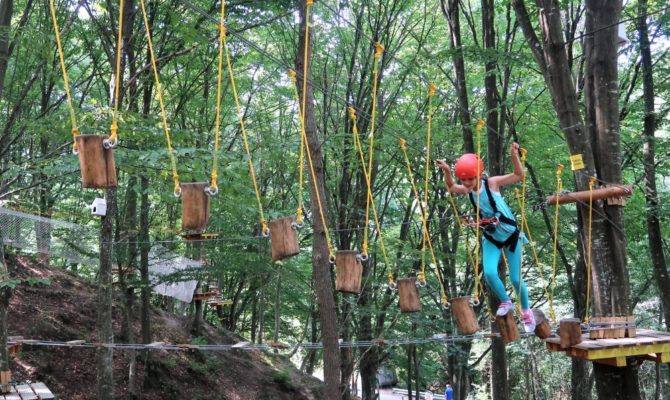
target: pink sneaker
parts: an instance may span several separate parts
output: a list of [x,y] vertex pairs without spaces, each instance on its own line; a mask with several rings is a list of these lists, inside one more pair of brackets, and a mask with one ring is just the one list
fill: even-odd
[[496,315],[497,316],[504,316],[510,311],[514,309],[514,305],[511,300],[509,300],[500,304],[500,305],[497,310]]
[[534,316],[534,315],[531,309],[525,309],[521,311],[523,312],[522,313],[524,328],[526,333],[530,333],[534,332],[536,326],[536,322]]

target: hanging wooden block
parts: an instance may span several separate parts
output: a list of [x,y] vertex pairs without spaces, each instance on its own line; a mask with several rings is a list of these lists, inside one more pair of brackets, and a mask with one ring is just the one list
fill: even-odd
[[418,290],[416,286],[416,278],[414,277],[399,279],[397,283],[399,298],[399,305],[401,312],[417,312],[421,311],[422,307],[419,297]]
[[109,138],[105,135],[78,135],[75,140],[77,144],[82,184],[83,188],[112,188],[117,186],[117,179],[113,152],[112,148],[104,148],[103,141]]
[[293,227],[294,219],[291,217],[287,217],[268,222],[269,226],[271,247],[271,252],[273,261],[281,260],[299,254],[299,245],[296,231]]
[[201,233],[207,230],[210,212],[210,200],[208,195],[206,194],[205,189],[209,184],[206,182],[198,182],[194,183],[181,183],[182,214],[182,230],[187,232],[196,233]]
[[357,251],[343,250],[336,252],[336,290],[345,293],[359,294],[361,289],[362,273],[363,268]]
[[568,348],[573,346],[582,342],[581,325],[579,319],[575,318],[569,318],[561,320],[559,326],[559,330],[560,342],[561,348]]
[[520,337],[519,333],[514,316],[514,312],[511,310],[504,316],[496,316],[496,320],[503,342],[505,345],[519,339]]
[[551,328],[549,321],[541,310],[537,309],[531,309],[534,315],[536,326],[534,331],[535,335],[541,339],[546,339],[552,335]]
[[476,333],[479,327],[471,302],[471,296],[455,297],[451,299],[451,307],[457,323],[459,333],[463,335],[468,335]]

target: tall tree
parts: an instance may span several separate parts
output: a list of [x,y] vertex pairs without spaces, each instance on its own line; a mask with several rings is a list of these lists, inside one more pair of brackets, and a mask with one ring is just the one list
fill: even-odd
[[[523,0],[514,0],[513,4],[520,24],[549,89],[560,126],[565,136],[570,153],[578,161],[573,166],[576,190],[588,190],[591,177],[596,177],[608,183],[621,183],[620,137],[618,116],[617,47],[617,29],[622,7],[621,1],[587,1],[584,48],[586,66],[585,79],[585,93],[587,129],[581,115],[563,36],[560,6],[558,0],[536,0],[542,36],[541,41],[534,30]],[[628,277],[625,255],[626,251],[622,208],[596,201],[593,205],[593,220],[589,220],[589,205],[579,205],[580,218],[579,233],[585,245],[592,236],[591,253],[582,252],[593,261],[590,266],[593,278],[593,314],[601,316],[628,315],[630,311]],[[640,398],[639,385],[637,378],[637,365],[618,368],[594,364],[597,390],[600,398]]]
[[313,219],[313,233],[312,256],[313,274],[319,307],[319,314],[323,345],[325,391],[324,398],[328,400],[336,400],[340,398],[340,362],[336,308],[331,279],[331,267],[325,227],[321,219],[327,223],[327,210],[322,147],[317,134],[314,106],[314,98],[313,87],[310,83],[310,74],[309,61],[305,66],[303,54],[306,50],[308,55],[306,59],[311,60],[313,35],[307,35],[307,28],[312,18],[310,13],[308,22],[308,11],[311,7],[311,1],[307,0],[307,4],[300,6],[300,32],[295,64],[298,72],[298,83],[300,104],[304,104],[304,120],[307,145],[311,153],[311,162],[314,175],[309,174],[310,186],[310,200]]
[[656,154],[655,149],[656,133],[655,93],[653,75],[653,64],[651,52],[647,20],[648,16],[648,0],[638,0],[638,13],[637,26],[641,56],[644,108],[644,142],[642,158],[644,169],[646,212],[646,219],[649,248],[655,279],[660,297],[665,321],[666,329],[670,331],[670,278],[668,274],[661,231],[659,202],[656,184]]

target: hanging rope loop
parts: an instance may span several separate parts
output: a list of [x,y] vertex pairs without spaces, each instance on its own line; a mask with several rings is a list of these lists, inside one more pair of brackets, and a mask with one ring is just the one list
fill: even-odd
[[474,307],[476,307],[480,305],[481,304],[479,298],[470,297],[470,304]]
[[204,190],[205,193],[210,196],[214,196],[218,194],[219,191],[218,186],[206,186]]
[[108,139],[104,139],[102,144],[105,149],[110,149],[114,148],[117,144],[117,137],[118,125],[116,121],[113,121],[113,122],[110,128],[110,136]]
[[367,249],[365,249],[365,251],[360,254],[357,255],[358,260],[362,262],[366,262],[369,260],[369,256],[367,252]]

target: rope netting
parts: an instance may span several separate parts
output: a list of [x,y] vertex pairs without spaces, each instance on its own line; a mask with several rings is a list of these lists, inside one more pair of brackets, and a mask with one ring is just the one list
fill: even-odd
[[[43,255],[53,258],[65,259],[69,262],[96,268],[99,264],[99,231],[94,228],[8,209],[0,206],[0,230],[4,245],[18,248],[28,253]],[[149,269],[151,285],[156,293],[190,303],[197,283],[194,271],[200,267],[203,263],[182,256],[156,243],[152,243],[149,255]],[[125,252],[126,243],[114,243],[115,260],[122,259],[120,254]]]

